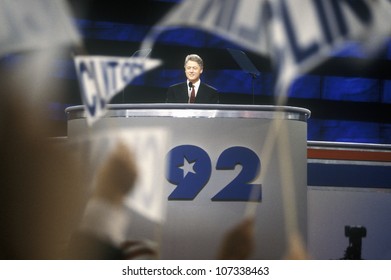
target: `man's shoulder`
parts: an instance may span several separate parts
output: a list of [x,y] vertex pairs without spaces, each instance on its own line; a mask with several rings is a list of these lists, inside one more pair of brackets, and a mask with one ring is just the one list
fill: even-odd
[[186,85],[186,82],[181,82],[174,84],[168,87],[171,88],[178,87]]
[[200,86],[202,85],[203,86],[206,88],[207,88],[212,91],[216,91],[217,93],[217,89],[214,87],[206,83],[201,83]]

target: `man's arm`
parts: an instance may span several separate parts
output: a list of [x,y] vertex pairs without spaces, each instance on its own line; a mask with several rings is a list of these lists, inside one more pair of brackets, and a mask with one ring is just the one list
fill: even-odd
[[[200,102],[198,103],[214,104],[218,104],[219,102],[219,94],[217,89],[209,85],[204,83],[202,87],[202,89],[200,88],[203,92],[204,93],[199,92],[200,95],[198,101]],[[201,95],[202,93],[202,97]]]
[[210,103],[213,104],[219,104],[220,102],[219,98],[219,94],[217,90],[214,90],[212,94],[211,93],[211,98]]

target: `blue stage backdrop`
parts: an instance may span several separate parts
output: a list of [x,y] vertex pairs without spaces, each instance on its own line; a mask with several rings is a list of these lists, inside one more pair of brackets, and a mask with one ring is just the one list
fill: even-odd
[[[312,113],[308,127],[308,140],[358,142],[391,144],[391,43],[374,58],[367,58],[355,44],[348,45],[344,50],[334,54],[321,65],[306,75],[297,79],[291,86],[287,105],[308,108]],[[170,85],[184,80],[183,63],[184,57],[190,53],[198,53],[204,58],[205,68],[202,79],[218,89],[221,94],[221,102],[231,104],[275,104],[273,93],[275,79],[270,59],[246,50],[216,35],[192,28],[179,28],[161,33],[151,53],[151,57],[161,59],[163,65],[137,78],[112,100],[113,103],[155,103],[164,102],[166,89]],[[92,55],[130,56],[139,49],[142,41],[149,30],[163,15],[179,1],[153,0],[138,1],[140,5],[129,7],[129,1],[87,1],[83,4],[75,0],[68,0],[74,12],[74,20],[83,36],[87,52]],[[71,60],[58,62],[57,72],[53,73],[53,78],[64,79],[69,83],[69,96],[64,100],[58,101],[54,95],[51,106],[53,113],[52,118],[63,124],[65,120],[63,109],[68,106],[81,104],[80,94],[76,79],[74,64]],[[261,73],[252,83],[252,77],[240,69],[226,48],[242,49]],[[17,57],[2,58],[2,62],[12,63]]]

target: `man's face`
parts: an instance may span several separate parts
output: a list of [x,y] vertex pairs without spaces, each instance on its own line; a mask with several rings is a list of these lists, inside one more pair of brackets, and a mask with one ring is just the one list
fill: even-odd
[[193,61],[188,61],[185,66],[185,72],[187,79],[193,83],[195,83],[198,81],[203,70],[197,62]]

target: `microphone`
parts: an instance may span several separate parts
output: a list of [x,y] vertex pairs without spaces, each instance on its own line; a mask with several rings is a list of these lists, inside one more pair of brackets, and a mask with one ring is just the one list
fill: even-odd
[[192,89],[193,85],[191,81],[189,81],[189,85],[188,83],[189,87],[189,89]]

